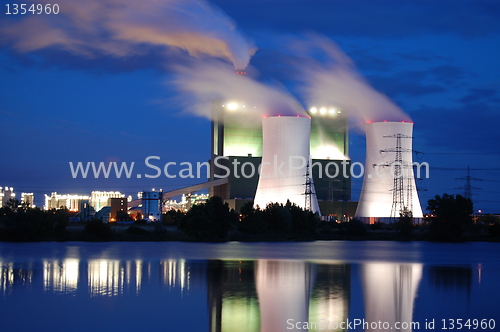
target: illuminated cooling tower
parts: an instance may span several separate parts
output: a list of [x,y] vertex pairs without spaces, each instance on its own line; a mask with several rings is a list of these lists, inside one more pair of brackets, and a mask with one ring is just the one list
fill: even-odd
[[[314,212],[319,212],[318,202],[315,194],[306,195],[306,181],[307,163],[309,159],[310,133],[311,119],[307,117],[289,116],[275,116],[264,118],[262,123],[263,137],[263,147],[261,169],[259,180],[255,196],[254,205],[264,209],[268,203],[280,203],[285,204],[288,200],[303,208],[309,208]],[[314,193],[314,186],[310,177],[310,192]],[[310,206],[306,206],[306,199],[310,199]]]
[[[358,206],[355,217],[366,223],[383,222],[390,222],[399,217],[399,212],[405,207],[412,211],[415,223],[423,218],[422,211],[416,189],[412,166],[412,135],[413,123],[405,122],[374,122],[366,124],[366,158],[364,180]],[[400,179],[399,185],[395,189],[395,172],[399,160],[401,174],[396,177]]]

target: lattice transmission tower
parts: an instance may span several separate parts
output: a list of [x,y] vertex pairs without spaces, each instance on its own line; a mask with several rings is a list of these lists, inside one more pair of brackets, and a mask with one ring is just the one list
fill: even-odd
[[482,188],[476,187],[471,185],[471,181],[483,181],[483,179],[478,178],[470,176],[470,168],[468,165],[467,172],[467,176],[465,177],[456,178],[456,180],[465,180],[465,183],[463,187],[457,187],[454,189],[459,189],[464,191],[463,197],[471,199],[472,197],[472,190],[482,190]]
[[[393,197],[391,212],[391,218],[394,220],[398,218],[403,211],[413,212],[413,200],[412,196],[413,186],[413,178],[412,165],[407,161],[403,160],[402,156],[403,152],[412,152],[412,150],[407,148],[402,148],[402,139],[410,139],[413,137],[399,133],[397,134],[383,136],[389,138],[396,138],[396,146],[393,148],[389,148],[380,150],[380,153],[387,152],[395,152],[395,158],[393,162],[386,163],[380,166],[387,167],[394,167]],[[410,169],[406,178],[404,176],[403,169]],[[408,181],[405,186],[405,179]]]
[[305,186],[305,209],[311,211],[312,211],[311,195],[312,196],[314,194],[312,190],[312,183],[310,175],[309,163],[307,163],[306,170],[306,176],[305,174],[306,179]]

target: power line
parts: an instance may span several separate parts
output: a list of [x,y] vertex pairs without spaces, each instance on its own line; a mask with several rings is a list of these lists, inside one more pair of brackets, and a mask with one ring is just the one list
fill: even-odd
[[498,152],[481,152],[483,153],[475,152],[430,152],[414,151],[415,154],[438,155],[500,155],[500,153]]
[[[443,167],[430,166],[428,166],[433,170],[446,170],[444,171],[455,170],[462,171],[466,169],[462,168]],[[470,170],[477,171],[500,171],[500,168],[470,168]]]

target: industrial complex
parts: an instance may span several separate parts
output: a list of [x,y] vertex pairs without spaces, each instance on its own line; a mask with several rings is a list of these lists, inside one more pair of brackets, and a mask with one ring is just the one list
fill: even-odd
[[[350,219],[355,215],[356,203],[351,201],[351,178],[349,173],[334,174],[342,162],[349,166],[348,149],[348,112],[332,105],[317,105],[310,108],[306,114],[291,115],[271,114],[257,121],[248,121],[253,118],[254,106],[241,101],[213,101],[212,106],[211,182],[227,175],[227,183],[210,187],[209,196],[219,196],[233,208],[237,210],[246,203],[255,199],[257,205],[262,208],[267,204],[273,202],[285,203],[288,199],[293,203],[337,220]],[[239,166],[236,172],[226,172],[235,165]],[[278,168],[281,163],[286,163],[285,168]]]
[[[195,203],[204,202],[209,196],[218,196],[236,211],[249,202],[262,209],[271,203],[285,204],[289,202],[318,214],[326,221],[348,221],[355,217],[368,224],[379,222],[388,223],[394,222],[403,213],[410,213],[417,222],[422,221],[423,215],[416,189],[412,159],[412,139],[413,123],[407,121],[395,122],[366,122],[366,158],[362,191],[358,202],[352,201],[352,167],[349,155],[348,110],[335,105],[314,105],[304,112],[291,111],[279,113],[271,109],[263,111],[243,100],[212,100],[211,145],[209,168],[209,178],[205,182],[167,192],[156,190],[139,192],[136,200],[119,192],[107,192],[93,191],[90,196],[50,194],[45,196],[45,209],[58,209],[62,207],[77,212],[75,219],[84,220],[93,217],[109,222],[120,221],[124,215],[130,218],[152,221],[160,220],[163,213],[170,209],[188,210]],[[12,188],[0,188],[2,206],[15,195]],[[22,202],[33,205],[33,194],[22,193]],[[181,204],[170,199],[183,195]],[[208,195],[195,193],[208,190]],[[246,75],[242,69],[237,74]]]

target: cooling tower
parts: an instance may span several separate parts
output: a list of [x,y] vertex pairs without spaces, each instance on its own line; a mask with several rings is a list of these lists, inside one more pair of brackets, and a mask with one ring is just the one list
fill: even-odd
[[[303,208],[309,208],[314,212],[320,212],[312,181],[312,174],[310,178],[311,195],[306,195],[306,181],[307,163],[309,159],[310,133],[311,119],[307,117],[291,116],[275,116],[264,118],[262,122],[263,138],[262,159],[259,180],[255,196],[254,205],[264,209],[268,203],[280,203],[285,204],[288,200]],[[306,198],[310,198],[310,206],[306,207]]]
[[[412,166],[412,135],[413,123],[405,122],[373,122],[366,124],[366,157],[364,179],[361,193],[355,217],[366,223],[385,222],[392,222],[399,217],[399,212],[404,205],[413,212],[414,221],[419,222],[423,217],[422,211],[416,189]],[[396,199],[394,199],[395,191],[395,177],[400,179],[396,188]],[[398,169],[398,164],[400,173],[399,177],[394,175]],[[393,201],[396,201],[396,206],[393,212]]]

